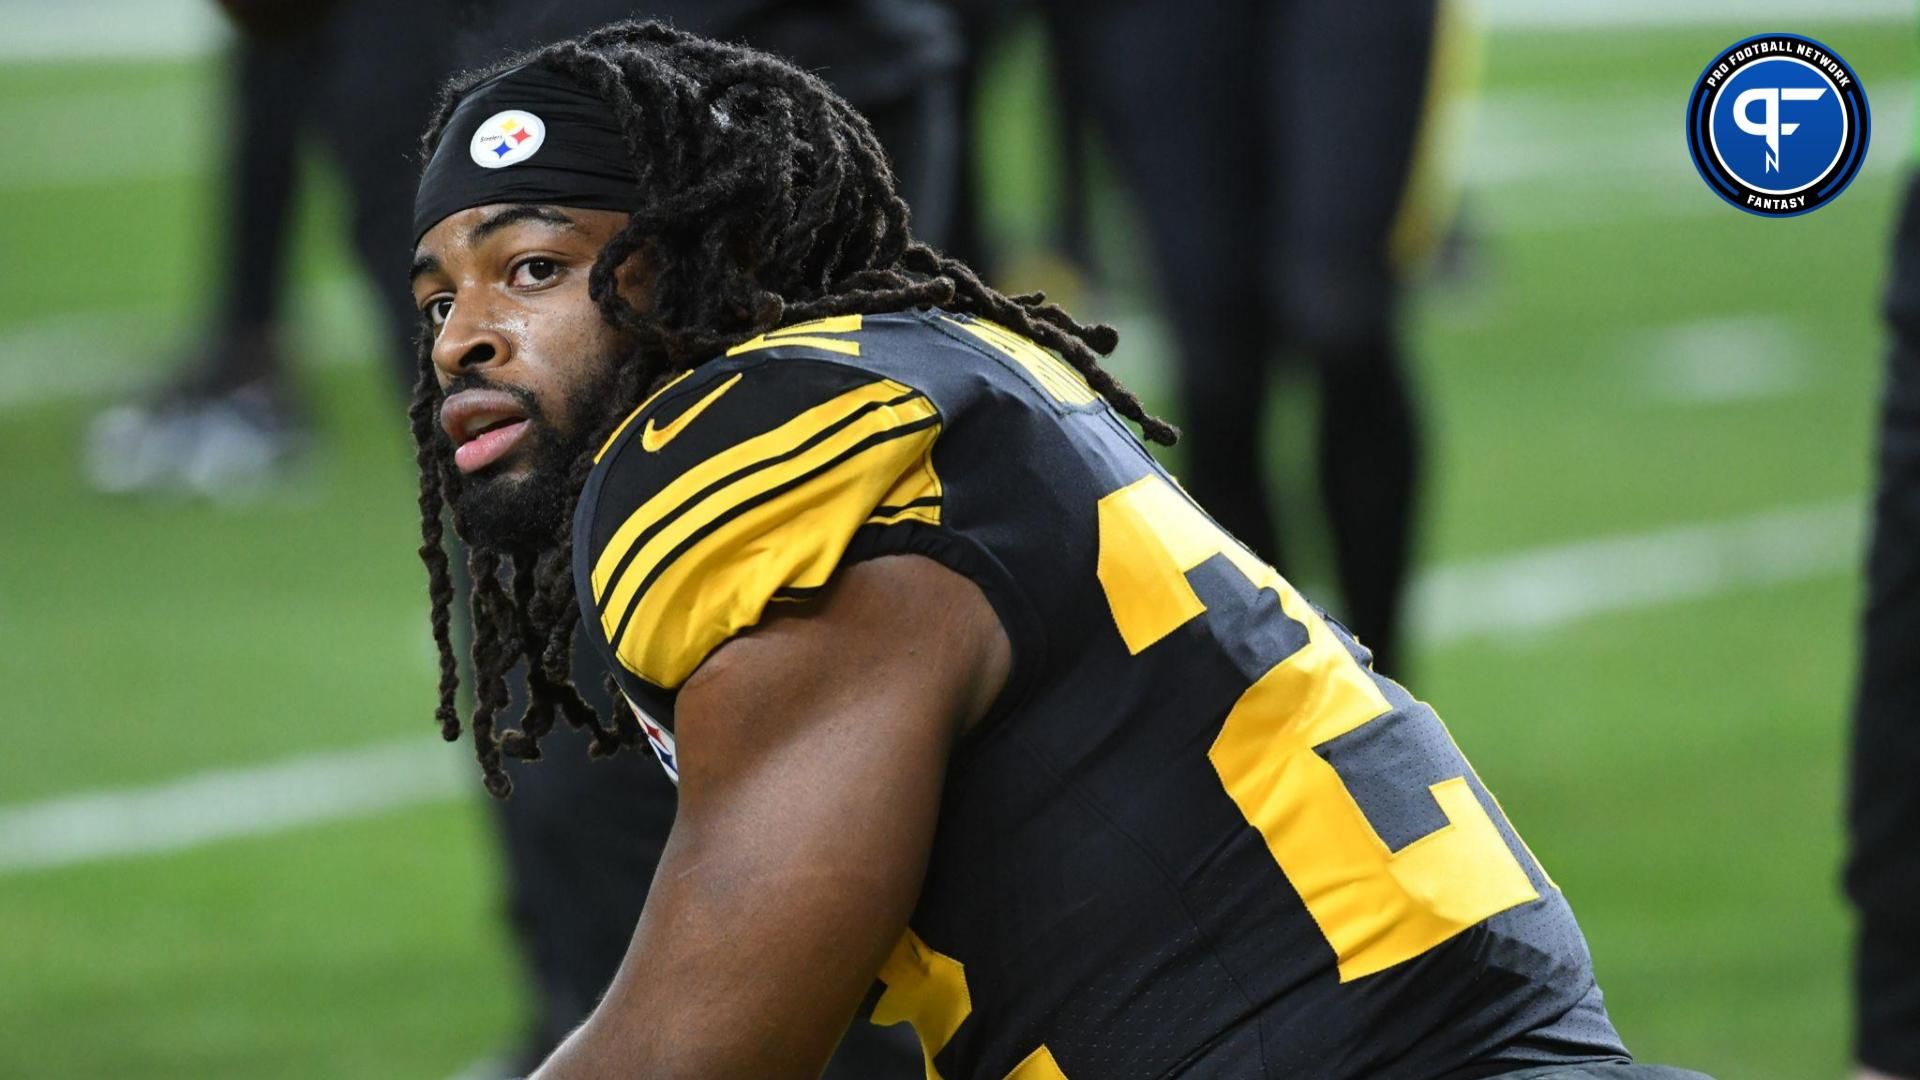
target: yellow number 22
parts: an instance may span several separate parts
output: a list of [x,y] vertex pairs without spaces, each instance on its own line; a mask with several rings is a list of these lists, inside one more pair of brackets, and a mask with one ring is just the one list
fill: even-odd
[[1309,641],[1261,675],[1233,705],[1208,755],[1228,794],[1256,830],[1336,954],[1340,980],[1350,981],[1410,960],[1493,915],[1537,898],[1537,891],[1464,775],[1433,784],[1428,789],[1449,823],[1391,852],[1334,769],[1314,748],[1394,711],[1379,688],[1307,602],[1275,572],[1209,520],[1180,492],[1156,474],[1105,496],[1098,505],[1098,575],[1118,629],[1130,652],[1137,655],[1207,610],[1185,575],[1216,555],[1223,556],[1257,589],[1272,589],[1286,615],[1306,628]]

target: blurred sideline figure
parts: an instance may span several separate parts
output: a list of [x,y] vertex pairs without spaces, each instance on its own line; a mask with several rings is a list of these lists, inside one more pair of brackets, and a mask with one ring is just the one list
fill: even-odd
[[1378,671],[1401,675],[1401,614],[1420,485],[1419,422],[1400,330],[1401,270],[1392,251],[1423,121],[1438,0],[1359,6],[1330,0],[1176,2],[1172,0],[1108,0],[1092,18],[1081,5],[1051,0],[1045,6],[1061,83],[1088,113],[1147,227],[1161,295],[1177,343],[1183,411],[1190,431],[1183,482],[1227,530],[1284,570],[1262,438],[1272,362],[1285,349],[1308,361],[1320,392],[1318,483],[1334,544],[1343,620],[1372,649]]
[[422,0],[398,18],[388,5],[359,0],[295,4],[286,0],[223,0],[241,30],[230,77],[233,124],[224,165],[224,250],[211,322],[181,368],[152,392],[104,411],[88,432],[86,472],[95,488],[110,493],[179,491],[222,498],[258,493],[287,476],[308,446],[307,418],[294,381],[282,326],[293,210],[299,187],[298,152],[309,139],[321,145],[340,170],[351,197],[351,245],[377,283],[387,366],[400,386],[406,383],[417,319],[403,291],[393,286],[407,222],[394,200],[406,198],[414,180],[415,118],[451,64],[441,17],[450,0]]
[[1920,789],[1913,781],[1920,773],[1920,553],[1920,175],[1910,176],[1898,227],[1885,311],[1892,339],[1880,421],[1877,474],[1860,669],[1853,719],[1849,820],[1850,848],[1845,883],[1858,916],[1854,970],[1856,1055],[1862,1080],[1920,1079],[1920,841]]
[[[179,490],[218,497],[240,496],[283,477],[306,447],[305,420],[282,337],[282,306],[300,143],[314,137],[329,153],[347,186],[354,251],[375,287],[390,348],[383,360],[401,390],[410,389],[419,316],[404,285],[421,133],[443,80],[455,71],[632,14],[652,15],[713,36],[750,41],[818,70],[873,121],[913,211],[915,230],[938,241],[948,225],[959,138],[951,78],[960,46],[943,8],[929,0],[682,0],[662,4],[608,0],[420,0],[400,6],[378,0],[302,3],[291,0],[222,0],[241,30],[233,78],[235,124],[226,167],[230,208],[217,312],[189,366],[150,397],[116,406],[96,420],[86,452],[96,486],[113,493]],[[559,747],[547,769],[521,778],[520,797],[496,806],[504,860],[507,917],[533,977],[525,1043],[470,1075],[516,1075],[536,1064],[590,1011],[624,954],[673,817],[674,791],[655,765],[630,755],[589,763],[584,741]],[[862,1026],[848,1036],[827,1076],[836,1080],[883,1080],[920,1075],[920,1055],[909,1031]],[[589,649],[578,650],[574,679],[605,712],[604,669]]]

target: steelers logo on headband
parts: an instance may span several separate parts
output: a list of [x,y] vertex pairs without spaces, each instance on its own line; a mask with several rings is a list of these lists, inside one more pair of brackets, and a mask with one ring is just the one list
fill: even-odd
[[603,98],[559,71],[531,63],[505,70],[471,87],[459,98],[422,173],[414,207],[414,242],[451,214],[488,204],[541,204],[573,208],[631,212],[642,205],[638,174],[618,119]]
[[474,163],[489,169],[503,168],[530,159],[545,142],[546,125],[539,117],[523,110],[505,110],[492,116],[482,123],[470,140],[469,154]]

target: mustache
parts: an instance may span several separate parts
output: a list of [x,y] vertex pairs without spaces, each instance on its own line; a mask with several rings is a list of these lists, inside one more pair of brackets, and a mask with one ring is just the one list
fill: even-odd
[[539,401],[531,391],[515,384],[492,380],[477,372],[469,372],[453,377],[441,391],[441,402],[454,394],[468,390],[487,390],[506,394],[512,397],[530,420],[545,424],[547,419]]

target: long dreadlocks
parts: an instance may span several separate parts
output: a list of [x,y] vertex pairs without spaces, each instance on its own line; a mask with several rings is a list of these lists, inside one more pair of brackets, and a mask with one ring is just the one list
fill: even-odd
[[[648,392],[678,373],[752,336],[794,321],[935,305],[993,320],[1055,350],[1149,439],[1170,446],[1178,431],[1152,415],[1097,362],[1118,344],[1112,327],[1080,323],[1039,293],[1008,297],[988,287],[969,267],[914,240],[884,154],[867,122],[817,78],[766,54],[693,36],[657,23],[625,21],[457,79],[448,86],[424,139],[430,158],[461,96],[507,68],[532,63],[563,73],[604,100],[619,124],[645,200],[599,254],[589,274],[589,295],[606,321],[635,344],[614,375],[613,399],[586,446],[597,447]],[[570,681],[573,638],[581,620],[570,567],[571,515],[564,515],[549,544],[508,550],[469,544],[475,708],[469,721],[487,790],[499,798],[512,791],[502,756],[534,760],[558,717],[592,734],[595,757],[641,741],[637,721],[624,710],[602,719]],[[421,556],[428,570],[432,629],[439,656],[438,722],[444,739],[457,740],[461,725],[456,700],[459,678],[450,630],[454,588],[442,521],[447,505],[459,506],[460,476],[434,420],[440,393],[424,336],[410,414],[420,470]],[[525,661],[530,702],[518,728],[496,733],[508,701],[507,674]],[[638,311],[619,292],[618,272],[637,256],[645,260],[652,285],[648,308]],[[570,491],[578,494],[594,463],[588,451],[569,470]],[[455,530],[471,536],[456,508]]]

